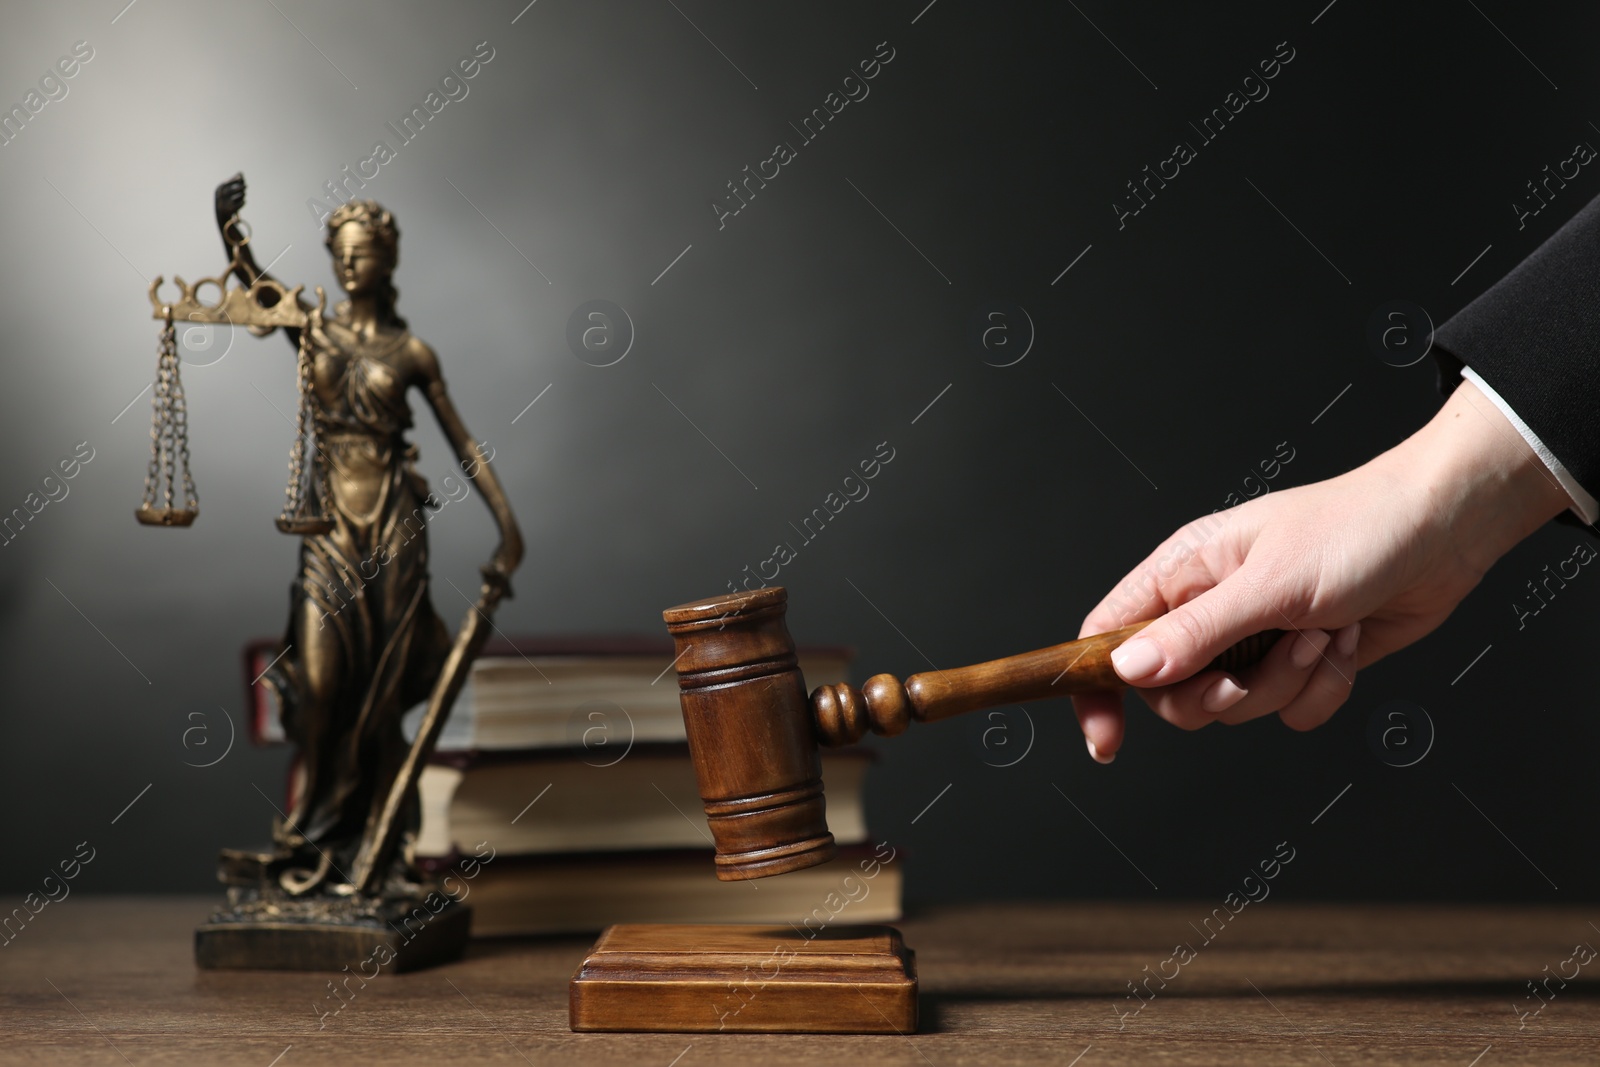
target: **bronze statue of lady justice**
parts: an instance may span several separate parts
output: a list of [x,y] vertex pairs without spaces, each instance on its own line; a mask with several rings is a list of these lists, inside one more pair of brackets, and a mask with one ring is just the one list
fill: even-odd
[[[140,522],[187,526],[198,513],[188,467],[186,416],[172,343],[173,320],[242,324],[260,336],[280,327],[299,354],[301,404],[282,530],[303,536],[281,656],[263,677],[279,699],[285,732],[299,750],[291,805],[273,824],[273,852],[223,851],[219,875],[229,891],[229,904],[197,932],[197,962],[206,967],[340,968],[387,946],[401,970],[457,955],[466,939],[468,911],[421,880],[407,853],[418,819],[416,780],[524,551],[517,524],[496,474],[451,402],[433,349],[411,334],[395,306],[399,231],[391,214],[373,201],[345,202],[327,218],[326,243],[346,299],[324,319],[321,289],[314,307],[259,268],[241,219],[245,181],[238,175],[215,190],[216,219],[231,261],[223,276],[187,285],[179,278],[180,300],[163,304],[152,284],[151,302],[165,326],[156,395],[150,471]],[[453,641],[429,597],[427,520],[436,499],[414,466],[418,450],[404,438],[413,421],[406,395],[413,387],[424,396],[466,474],[493,513],[501,541],[483,572],[483,588]],[[404,711],[423,699],[429,704],[416,740],[408,745],[399,725]],[[209,281],[223,294],[208,306],[195,293]],[[188,506],[174,495],[179,463]]]

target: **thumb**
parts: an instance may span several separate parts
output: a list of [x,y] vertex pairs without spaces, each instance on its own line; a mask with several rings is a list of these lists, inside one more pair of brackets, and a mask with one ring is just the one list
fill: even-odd
[[1250,581],[1241,568],[1209,590],[1160,617],[1111,653],[1111,661],[1118,675],[1130,684],[1146,688],[1179,682],[1205,669],[1215,657],[1237,642],[1262,631],[1286,626],[1284,617]]

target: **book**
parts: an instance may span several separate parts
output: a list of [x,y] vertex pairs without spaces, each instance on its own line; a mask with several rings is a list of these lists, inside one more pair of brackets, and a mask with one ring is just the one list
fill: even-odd
[[[685,738],[670,642],[651,638],[534,638],[491,644],[477,661],[419,781],[421,824],[411,853],[416,862],[474,910],[473,937],[593,931],[617,922],[785,923],[810,938],[831,924],[889,922],[901,914],[902,878],[891,847],[868,845],[863,781],[875,753],[862,747],[821,752],[829,824],[842,854],[831,863],[766,880],[722,883],[715,875],[711,839]],[[251,740],[264,745],[286,740],[275,696],[261,678],[283,651],[279,641],[254,641],[244,650]],[[847,681],[852,652],[844,647],[800,649],[800,668],[811,686]],[[403,727],[411,739],[423,709],[410,709]],[[302,777],[297,765],[290,770],[290,803]]]
[[[602,636],[594,637],[535,637],[491,642],[474,663],[434,748],[441,752],[576,747],[620,751],[633,743],[682,742],[685,737],[673,665],[673,646],[666,638]],[[276,694],[261,678],[283,651],[279,640],[251,641],[245,648],[245,677],[248,685],[249,735],[257,745],[286,741]],[[809,646],[798,650],[800,669],[810,687],[847,681],[852,651],[840,646]],[[408,711],[402,723],[406,738],[414,738],[424,707],[421,703]]]
[[514,856],[484,852],[485,861],[467,860],[455,867],[434,869],[446,890],[473,909],[472,937],[591,932],[615,923],[774,923],[794,930],[797,940],[813,938],[832,926],[895,921],[902,917],[902,871],[895,850],[886,844],[843,847],[837,860],[770,879],[731,882],[716,879],[711,849],[584,855]]
[[[557,853],[708,848],[712,842],[686,743],[636,745],[629,751],[604,752],[537,749],[514,751],[436,752],[420,777],[421,824],[414,851],[418,857],[443,858],[469,853],[482,841],[501,854]],[[844,748],[822,752],[828,823],[838,843],[848,845],[866,841],[863,783],[874,754],[866,748]]]

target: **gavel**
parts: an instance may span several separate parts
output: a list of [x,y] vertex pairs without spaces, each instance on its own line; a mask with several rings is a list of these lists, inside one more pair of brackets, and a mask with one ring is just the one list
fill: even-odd
[[[715,870],[720,881],[755,879],[802,869],[832,860],[838,852],[827,826],[818,746],[850,745],[870,731],[887,737],[903,733],[911,724],[1014,703],[1126,687],[1112,666],[1110,654],[1151,620],[1030,652],[969,666],[912,675],[903,682],[887,673],[874,675],[858,690],[846,684],[820,686],[808,699],[785,618],[788,595],[783,587],[772,586],[689,602],[662,612],[677,653],[675,664],[689,749],[715,848]],[[1218,655],[1209,668],[1237,672],[1260,661],[1283,631],[1269,630],[1246,638]]]

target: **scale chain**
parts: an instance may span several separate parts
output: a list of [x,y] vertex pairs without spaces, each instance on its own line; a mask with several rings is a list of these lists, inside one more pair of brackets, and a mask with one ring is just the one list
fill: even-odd
[[305,444],[306,418],[310,373],[309,348],[309,330],[301,330],[297,355],[297,383],[299,395],[294,439],[291,448],[289,463],[289,476],[285,492],[284,518],[289,519],[298,515],[301,510]]
[[169,510],[174,506],[175,456],[174,440],[175,436],[173,392],[173,374],[172,363],[175,358],[175,344],[164,340],[164,350],[160,372],[162,383],[162,421],[160,445],[164,467],[164,504]]
[[[319,443],[313,387],[313,362],[311,334],[315,318],[300,331],[297,358],[297,372],[299,396],[294,438],[289,458],[289,476],[285,492],[285,505],[278,521],[279,528],[285,532],[304,533],[326,532],[332,525],[328,510],[329,491],[326,464]],[[307,497],[314,494],[316,499],[316,512],[311,514]],[[313,454],[307,457],[308,445]]]
[[[176,458],[181,468],[187,507],[198,508],[198,498],[191,472],[187,422],[186,397],[181,380],[178,376],[176,344],[174,339],[172,346],[173,375],[169,396],[172,412],[172,425],[176,448]],[[173,488],[172,480],[169,473],[168,493],[170,498]]]
[[174,328],[169,320],[164,326],[158,342],[158,360],[157,375],[152,394],[152,420],[150,433],[152,444],[144,490],[143,502],[146,507],[154,508],[162,470],[161,461],[161,431],[165,423],[162,407],[166,359],[169,345],[175,342]]
[[[158,366],[152,393],[151,455],[147,469],[142,503],[137,512],[140,521],[148,524],[187,526],[198,513],[198,498],[191,472],[188,442],[186,401],[181,381],[174,323],[168,307],[158,342]],[[181,467],[183,501],[175,501]]]

